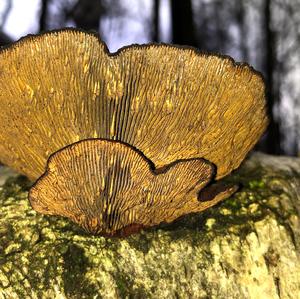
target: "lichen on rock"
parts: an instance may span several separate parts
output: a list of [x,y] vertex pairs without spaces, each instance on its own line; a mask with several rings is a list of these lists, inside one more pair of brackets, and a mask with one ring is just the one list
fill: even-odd
[[107,238],[88,235],[74,224],[65,218],[37,214],[29,205],[27,198],[30,183],[22,177],[12,177],[0,188],[0,298],[177,298],[300,298],[300,219],[300,159],[275,157],[255,153],[242,167],[226,180],[243,185],[233,197],[202,213],[188,215],[170,224],[163,224],[126,238]]

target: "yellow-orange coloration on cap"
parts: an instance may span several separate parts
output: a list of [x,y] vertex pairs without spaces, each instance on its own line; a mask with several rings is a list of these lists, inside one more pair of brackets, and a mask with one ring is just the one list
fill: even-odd
[[217,179],[222,178],[238,167],[248,152],[259,139],[267,124],[267,119],[265,111],[264,86],[262,78],[250,66],[235,64],[232,59],[215,55],[201,54],[194,49],[165,45],[135,45],[124,48],[114,54],[109,54],[106,47],[95,35],[77,30],[68,29],[24,38],[11,46],[0,51],[0,161],[34,180],[43,174],[48,157],[59,149],[80,140],[91,138],[101,138],[121,141],[131,145],[138,149],[159,168],[180,159],[205,158],[217,166]]
[[265,100],[265,89],[262,77],[247,64],[237,64],[231,58],[215,55],[203,54],[192,48],[167,45],[133,45],[111,54],[96,35],[78,30],[65,29],[27,37],[9,47],[0,50],[0,161],[34,180],[40,177],[30,191],[30,201],[34,209],[42,213],[60,215],[70,218],[90,232],[106,235],[128,235],[142,228],[173,220],[188,213],[202,211],[232,194],[238,188],[224,185],[219,180],[237,168],[265,130],[267,123]]
[[149,160],[134,149],[125,144],[113,141],[95,139],[78,142],[57,152],[49,159],[46,172],[30,190],[29,197],[32,206],[36,211],[46,214],[66,216],[79,224],[88,232],[101,234],[109,236],[130,234],[133,227],[137,230],[141,228],[156,225],[162,222],[170,222],[183,215],[204,210],[232,194],[236,189],[232,187],[221,190],[211,198],[203,202],[197,198],[198,192],[202,189],[211,181],[215,168],[212,164],[203,159],[192,159],[178,161],[161,169],[154,169]]

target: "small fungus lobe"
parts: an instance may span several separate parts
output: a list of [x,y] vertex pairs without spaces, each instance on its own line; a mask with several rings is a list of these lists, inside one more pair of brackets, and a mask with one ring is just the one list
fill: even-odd
[[36,211],[46,214],[62,215],[71,219],[82,226],[87,232],[109,235],[126,228],[130,230],[140,226],[146,227],[156,225],[162,222],[171,222],[175,219],[188,213],[201,211],[227,197],[234,192],[234,188],[226,189],[225,194],[220,192],[220,196],[215,195],[208,201],[199,201],[197,197],[198,191],[211,181],[215,167],[209,162],[199,158],[179,161],[173,163],[163,169],[152,169],[151,162],[126,144],[114,141],[95,139],[81,141],[59,151],[49,158],[46,172],[30,190],[29,198],[32,206]]

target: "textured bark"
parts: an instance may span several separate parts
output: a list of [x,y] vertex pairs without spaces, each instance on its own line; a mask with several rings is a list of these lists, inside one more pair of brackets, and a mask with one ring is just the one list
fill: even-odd
[[28,182],[22,177],[11,177],[0,190],[0,298],[249,298],[300,298],[300,258],[299,254],[300,240],[300,159],[295,158],[275,157],[259,154],[255,154],[232,176],[228,180],[242,183],[243,187],[234,196],[218,205],[200,214],[189,215],[169,225],[161,225],[124,239],[109,239],[87,235],[76,226],[67,220],[57,217],[40,215],[30,208],[27,198]]

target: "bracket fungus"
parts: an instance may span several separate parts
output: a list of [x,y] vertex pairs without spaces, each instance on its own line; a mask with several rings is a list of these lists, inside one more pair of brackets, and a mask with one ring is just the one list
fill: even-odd
[[33,208],[41,213],[68,217],[90,232],[109,236],[129,234],[142,228],[173,220],[188,213],[201,211],[228,197],[236,190],[236,186],[226,186],[219,180],[237,168],[265,130],[267,123],[265,100],[265,89],[262,77],[247,64],[238,64],[228,57],[199,53],[196,49],[161,44],[131,45],[111,54],[96,35],[73,29],[65,29],[27,37],[0,51],[0,161],[36,181],[29,193],[29,199]]

